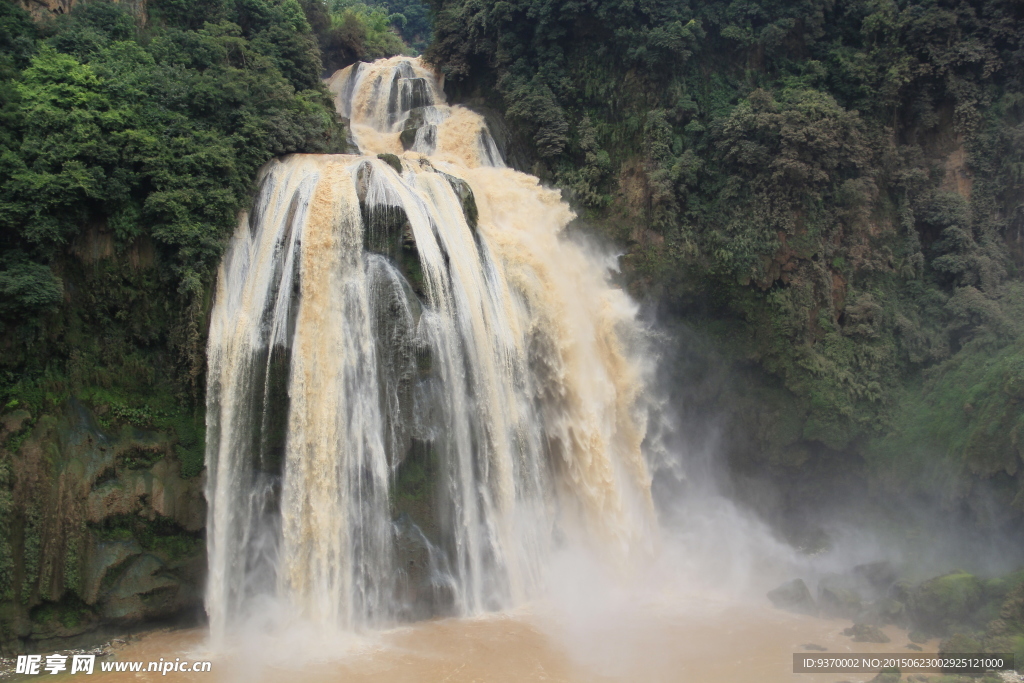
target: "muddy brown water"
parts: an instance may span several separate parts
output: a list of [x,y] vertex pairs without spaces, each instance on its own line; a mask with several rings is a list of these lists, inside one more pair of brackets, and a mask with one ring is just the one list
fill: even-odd
[[[907,633],[891,626],[884,629],[892,642],[885,644],[855,643],[841,632],[851,622],[790,614],[772,608],[768,603],[749,605],[693,598],[673,605],[647,604],[596,619],[565,619],[541,605],[484,617],[433,620],[362,636],[296,633],[292,636],[239,638],[234,647],[217,653],[208,650],[206,629],[153,631],[116,649],[117,661],[211,660],[210,673],[100,673],[99,668],[89,681],[181,681],[266,683],[299,681],[311,683],[728,683],[825,683],[869,681],[874,674],[793,674],[791,657],[810,642],[831,652],[907,652]],[[937,640],[922,645],[923,652],[937,652]]]

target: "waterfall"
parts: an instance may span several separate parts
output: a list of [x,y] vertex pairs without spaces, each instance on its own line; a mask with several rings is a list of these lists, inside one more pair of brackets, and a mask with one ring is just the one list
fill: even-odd
[[328,81],[361,155],[291,155],[264,168],[253,208],[241,219],[219,270],[208,343],[207,433],[209,574],[206,603],[215,639],[274,599],[314,622],[346,629],[370,627],[437,614],[467,614],[519,604],[543,588],[545,561],[556,548],[575,542],[596,549],[615,562],[651,548],[655,525],[649,474],[644,458],[644,377],[635,304],[608,280],[608,262],[561,234],[573,215],[556,191],[542,187],[536,178],[507,168],[483,118],[467,108],[446,105],[437,77],[417,60],[401,57],[346,68]]

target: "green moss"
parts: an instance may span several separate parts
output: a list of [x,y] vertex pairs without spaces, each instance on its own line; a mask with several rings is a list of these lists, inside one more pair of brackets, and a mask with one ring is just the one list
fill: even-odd
[[979,653],[984,651],[981,643],[979,640],[968,635],[958,633],[940,643],[939,654],[954,654]]
[[98,538],[102,541],[127,541],[133,539],[133,524],[130,518],[123,516],[110,518],[103,524],[95,527]]
[[136,446],[129,449],[120,455],[118,459],[119,466],[131,470],[145,470],[150,468],[158,461],[164,457],[164,452],[160,449],[147,449]]
[[28,418],[22,425],[20,429],[8,435],[7,441],[4,447],[7,451],[13,454],[17,454],[20,450],[22,446],[32,433],[33,421]]
[[64,588],[74,593],[78,593],[81,588],[81,566],[84,559],[81,554],[84,539],[85,523],[81,520],[78,527],[71,530],[65,540],[65,551],[62,560],[62,564]]
[[192,555],[199,545],[200,541],[194,534],[178,533],[179,534],[161,536],[154,538],[151,544],[151,549],[162,556],[167,560],[172,562],[187,556]]
[[401,271],[412,288],[417,295],[424,297],[426,292],[426,287],[425,278],[419,256],[414,244],[403,244],[399,257],[399,263]]
[[1007,653],[1013,653],[1015,665],[1018,669],[1022,666],[1020,662],[1024,662],[1024,635],[1018,635],[1013,637],[1010,643],[1010,647]]
[[23,579],[20,591],[20,597],[22,604],[28,605],[34,595],[40,569],[42,544],[41,531],[42,514],[37,503],[26,510],[23,528],[23,546],[22,553]]
[[115,565],[108,568],[104,574],[101,583],[101,591],[107,591],[114,587],[136,559],[133,557],[128,557]]
[[200,533],[186,531],[171,519],[159,516],[151,521],[136,515],[121,515],[108,518],[105,522],[92,528],[101,541],[117,541],[121,542],[135,540],[145,550],[161,556],[165,561],[172,562],[192,554],[201,546]]
[[198,476],[205,466],[205,421],[201,415],[187,413],[181,410],[169,418],[167,423],[173,431],[178,443],[174,446],[175,453],[181,465],[181,476],[186,479]]
[[181,465],[180,473],[183,478],[192,478],[197,476],[201,473],[205,466],[205,454],[201,446],[199,446],[187,449],[179,445],[175,447],[175,453]]
[[980,627],[978,620],[978,610],[984,606],[985,598],[984,583],[976,577],[966,572],[955,572],[923,582],[912,594],[911,609],[915,623],[922,629],[941,635],[958,628]]
[[14,550],[12,546],[12,518],[14,511],[11,470],[10,461],[0,455],[0,603],[12,600],[14,596],[14,573],[15,565]]
[[397,172],[401,174],[403,170],[401,160],[396,155],[389,153],[382,153],[377,155],[377,158],[382,160],[390,166]]
[[72,594],[66,594],[59,602],[45,602],[33,608],[30,613],[30,617],[34,622],[44,624],[59,624],[68,629],[74,629],[95,618],[95,613],[92,608],[85,604],[76,596]]
[[[112,385],[108,388],[92,386],[83,388],[79,395],[99,415],[98,420],[104,428],[113,430],[119,427],[139,427],[162,432],[169,435],[175,442],[174,451],[181,465],[181,477],[186,478],[198,477],[204,466],[205,450],[205,426],[203,414],[194,408],[183,406],[176,397],[168,393],[156,393],[155,390],[166,389],[165,385],[148,385],[144,382],[134,387]],[[154,450],[134,449],[122,458],[124,465],[132,469],[143,469],[151,467],[163,454]]]

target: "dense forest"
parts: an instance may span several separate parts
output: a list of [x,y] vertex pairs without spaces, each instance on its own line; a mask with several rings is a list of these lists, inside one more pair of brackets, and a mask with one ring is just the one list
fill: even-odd
[[[70,12],[39,18],[9,0],[0,2],[0,642],[70,636],[103,622],[159,617],[195,608],[201,583],[205,330],[218,262],[265,162],[290,152],[344,152],[347,136],[321,78],[354,61],[418,52],[444,72],[450,99],[503,115],[516,164],[562,191],[579,216],[574,228],[624,249],[622,281],[686,342],[664,359],[678,411],[687,419],[720,424],[719,447],[738,481],[772,479],[789,499],[811,504],[834,493],[825,482],[848,479],[879,500],[921,497],[985,524],[1020,523],[1024,500],[1024,6],[1019,0],[828,0],[689,3],[684,0],[433,0],[429,8],[413,0],[363,4],[344,0],[219,0],[79,1]],[[162,561],[160,572],[141,566],[143,557]],[[142,493],[118,499],[113,487]],[[110,541],[97,557],[94,539]]]
[[[697,367],[683,383],[702,387],[706,396],[685,398],[697,409],[731,413],[725,445],[735,468],[767,473],[789,483],[814,473],[858,474],[877,493],[921,494],[949,507],[984,507],[994,494],[999,512],[1015,518],[1024,508],[1024,479],[1016,478],[1024,451],[1024,315],[1024,23],[1024,4],[1010,0],[739,2],[584,2],[443,0],[435,2],[436,36],[426,56],[444,70],[453,94],[504,111],[529,154],[531,172],[562,188],[586,225],[626,248],[626,274],[637,297],[658,300],[664,320],[682,321],[729,371],[708,382],[708,367]],[[730,375],[737,379],[729,391],[719,380]]]
[[[98,620],[135,620],[197,609],[204,565],[202,560],[205,330],[216,268],[240,212],[248,207],[260,167],[274,157],[294,152],[337,152],[346,150],[345,129],[322,82],[324,66],[413,52],[399,31],[421,46],[429,32],[425,7],[413,2],[391,6],[314,0],[154,0],[148,3],[79,2],[70,13],[50,12],[46,5],[35,15],[6,0],[0,3],[0,539],[0,642],[70,636],[94,627]],[[113,589],[119,595],[97,606],[98,594]]]

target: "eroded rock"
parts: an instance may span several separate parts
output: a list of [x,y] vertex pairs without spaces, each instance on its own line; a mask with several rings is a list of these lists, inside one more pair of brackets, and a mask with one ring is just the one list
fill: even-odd
[[[43,416],[16,442],[16,454],[12,459],[12,508],[25,519],[20,537],[0,540],[0,549],[17,559],[21,578],[16,586],[0,586],[13,599],[0,604],[0,648],[17,653],[29,648],[59,649],[84,634],[115,621],[169,616],[199,607],[205,549],[201,534],[206,514],[202,477],[182,478],[174,433],[148,431],[125,425],[118,431],[101,427],[88,407],[73,399],[67,403],[61,416]],[[5,415],[3,430],[17,419]]]

